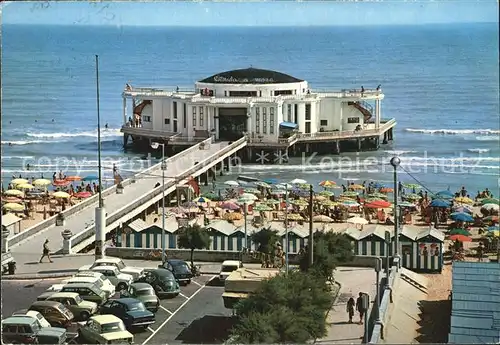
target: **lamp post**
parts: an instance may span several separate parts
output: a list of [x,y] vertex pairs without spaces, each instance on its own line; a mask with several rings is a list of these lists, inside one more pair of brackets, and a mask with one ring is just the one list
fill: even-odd
[[106,215],[102,193],[102,177],[101,154],[100,118],[100,104],[99,81],[99,60],[98,55],[95,55],[96,73],[96,94],[97,116],[97,129],[98,135],[97,139],[98,143],[98,186],[99,184],[98,193],[98,199],[99,201],[98,206],[95,210],[95,260],[102,258],[105,254],[103,251],[105,241],[106,221]]
[[284,220],[285,238],[286,246],[285,250],[286,270],[286,274],[290,273],[289,272],[289,243],[288,222],[288,184],[286,184],[285,187],[285,209]]
[[376,302],[375,300],[376,306],[376,321],[380,321],[380,272],[382,269],[382,259],[378,257],[377,257],[375,262],[376,282]]
[[314,244],[313,223],[313,187],[314,186],[310,185],[309,202],[309,239],[308,243],[309,247],[309,261],[310,267],[312,267],[314,263]]
[[165,172],[166,168],[165,155],[165,144],[163,143],[154,142],[150,145],[154,149],[158,149],[161,145],[162,149],[162,162],[161,166],[162,174],[162,234],[161,238],[162,254],[162,263],[165,263],[166,259],[165,246]]
[[394,212],[393,210],[394,216],[394,226],[395,248],[393,258],[399,258],[399,223],[398,200],[398,188],[397,169],[401,162],[399,157],[395,156],[390,160],[390,164],[393,166],[394,170],[393,174],[394,184]]
[[248,249],[248,243],[247,226],[247,202],[245,202],[243,203],[244,213],[244,230],[245,242],[245,246],[244,248],[245,250]]

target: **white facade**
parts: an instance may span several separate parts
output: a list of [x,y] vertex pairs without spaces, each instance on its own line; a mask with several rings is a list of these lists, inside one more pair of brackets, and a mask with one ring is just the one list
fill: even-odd
[[[381,100],[385,97],[380,89],[374,90],[360,90],[321,92],[310,90],[308,83],[273,71],[249,69],[225,72],[195,83],[195,89],[190,91],[181,90],[174,88],[170,90],[157,88],[133,88],[129,86],[124,93],[124,121],[126,126],[139,127],[149,130],[176,133],[190,140],[196,137],[215,135],[216,139],[226,139],[221,136],[228,132],[227,126],[223,134],[223,125],[232,116],[238,117],[238,125],[233,128],[263,142],[275,142],[283,133],[281,123],[290,129],[290,123],[296,123],[298,132],[312,135],[317,132],[350,131],[366,128],[365,117],[367,111],[372,115],[369,119],[375,129],[380,126],[381,110]],[[136,109],[140,110],[137,105],[144,101],[152,101],[141,109],[140,114],[136,114],[137,121],[127,121],[134,116],[127,106],[127,98],[132,98]],[[240,76],[247,70],[254,75],[248,78]],[[239,72],[238,78],[230,76],[232,72]],[[287,78],[296,79],[292,82],[282,82]],[[278,76],[277,81],[268,75]],[[263,77],[254,76],[261,72]],[[371,103],[372,108],[366,103]],[[365,114],[361,108],[365,108]]]

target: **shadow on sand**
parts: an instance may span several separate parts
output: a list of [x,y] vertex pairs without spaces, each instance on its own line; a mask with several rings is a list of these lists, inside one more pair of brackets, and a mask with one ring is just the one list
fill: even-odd
[[236,323],[237,319],[235,317],[207,315],[203,317],[195,320],[188,326],[177,336],[176,340],[189,344],[221,344],[228,339],[232,328]]
[[420,315],[420,321],[418,321],[419,328],[418,331],[419,335],[415,339],[420,343],[448,343],[448,335],[450,328],[451,302],[450,300],[438,300],[436,301],[419,301]]

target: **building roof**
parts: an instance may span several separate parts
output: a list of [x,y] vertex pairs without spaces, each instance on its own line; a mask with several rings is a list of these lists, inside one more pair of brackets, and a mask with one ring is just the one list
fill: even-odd
[[127,225],[130,229],[136,232],[139,232],[146,229],[150,227],[146,222],[141,219],[136,219]]
[[21,221],[22,219],[11,213],[8,213],[4,215],[3,214],[1,219],[2,225],[7,226],[9,226],[16,223]]
[[453,261],[452,286],[452,301],[451,322],[450,331],[448,339],[449,343],[475,343],[479,344],[500,343],[500,264],[487,262],[463,262]]
[[385,233],[387,230],[390,234],[392,239],[394,235],[394,231],[393,227],[382,225],[374,224],[370,224],[363,227],[363,229],[357,239],[361,240],[372,235],[377,237],[380,239],[385,241]]
[[260,69],[250,67],[250,68],[227,71],[219,73],[199,81],[199,82],[203,83],[226,84],[270,84],[293,83],[302,82],[302,80],[280,72],[270,70]]
[[219,232],[227,236],[228,236],[234,233],[237,227],[235,225],[224,220],[217,220],[219,221],[214,221],[209,223],[209,225],[205,228],[214,230]]
[[425,237],[431,237],[435,239],[440,242],[444,242],[445,235],[440,231],[432,227],[424,228],[416,226],[404,225],[401,232],[401,235],[405,236],[413,241],[417,241]]

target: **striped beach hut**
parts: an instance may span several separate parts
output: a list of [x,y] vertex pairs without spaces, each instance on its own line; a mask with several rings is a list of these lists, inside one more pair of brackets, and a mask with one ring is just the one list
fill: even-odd
[[403,267],[416,271],[437,272],[441,272],[443,267],[443,245],[445,237],[444,233],[432,227],[425,228],[413,226],[403,226],[400,236],[402,263]]
[[209,223],[205,228],[211,232],[210,236],[212,240],[210,246],[209,250],[230,251],[241,251],[243,247],[244,237],[244,232],[240,231],[238,227],[234,225],[234,224],[224,220],[217,220]]
[[[393,242],[394,232],[392,227],[375,224],[365,226],[362,230],[351,229],[344,232],[350,237],[355,239],[354,251],[355,255],[381,256],[382,257],[386,256],[387,249],[391,256],[394,250],[394,240]],[[391,235],[391,245],[386,249],[385,234],[387,230]],[[355,235],[357,230],[357,236]]]

